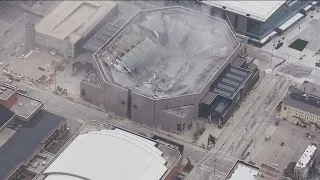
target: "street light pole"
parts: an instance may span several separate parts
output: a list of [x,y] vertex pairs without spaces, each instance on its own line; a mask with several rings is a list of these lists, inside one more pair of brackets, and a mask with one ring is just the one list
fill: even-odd
[[55,92],[57,90],[56,81],[56,69],[54,70],[55,82]]
[[272,66],[273,54],[274,48],[272,48],[271,58],[270,63],[270,69]]
[[5,64],[6,68],[8,66],[7,61],[7,51],[5,54],[6,58],[5,56],[5,62],[6,66]]

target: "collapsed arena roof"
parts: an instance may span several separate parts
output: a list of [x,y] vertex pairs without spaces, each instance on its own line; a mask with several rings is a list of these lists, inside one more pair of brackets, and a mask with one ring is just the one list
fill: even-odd
[[162,97],[175,96],[187,94],[198,93],[202,90],[236,48],[239,43],[233,32],[224,20],[212,17],[181,7],[162,8],[161,9],[142,11],[135,16],[114,35],[98,52],[95,56],[103,72],[103,76],[106,81],[139,93],[143,95],[161,98]]

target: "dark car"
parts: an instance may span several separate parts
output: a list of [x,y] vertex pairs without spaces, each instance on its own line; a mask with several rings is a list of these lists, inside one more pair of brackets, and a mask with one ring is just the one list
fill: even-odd
[[280,146],[284,146],[284,142],[281,142]]
[[4,35],[7,35],[9,32],[9,30],[5,30],[7,31],[4,31]]

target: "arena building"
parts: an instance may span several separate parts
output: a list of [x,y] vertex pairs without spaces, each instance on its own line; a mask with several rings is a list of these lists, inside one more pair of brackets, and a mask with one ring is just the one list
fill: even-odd
[[269,39],[277,34],[281,34],[285,31],[291,26],[305,16],[305,13],[310,10],[315,6],[319,4],[319,1],[303,0],[293,0],[271,1],[220,1],[202,0],[198,0],[202,6],[210,15],[223,18],[232,26],[237,33],[244,35],[250,38],[250,40],[259,44],[265,44]]
[[[180,7],[169,7],[160,9],[141,11],[117,31],[93,56],[93,69],[81,82],[81,96],[98,105],[102,105],[108,110],[120,116],[128,118],[138,123],[166,130],[180,133],[184,131],[198,115],[199,104],[210,90],[214,93],[205,113],[205,118],[216,117],[221,125],[227,120],[233,110],[234,106],[247,91],[247,84],[251,85],[255,78],[260,76],[256,67],[253,71],[245,70],[249,65],[243,56],[246,52],[246,39],[237,38],[224,20],[202,14],[192,10]],[[211,110],[217,106],[220,112],[212,115]],[[217,99],[224,99],[223,102]]]
[[178,150],[171,149],[168,144],[163,144],[159,142],[124,129],[112,125],[94,121],[89,121],[79,131],[62,149],[48,164],[39,175],[34,178],[34,180],[76,179],[82,179],[103,180],[107,179],[122,180],[175,180],[181,169],[182,156]]
[[45,17],[37,24],[35,28],[36,34],[36,44],[40,46],[45,47],[49,50],[54,51],[62,56],[74,58],[78,56],[82,51],[82,47],[84,43],[88,41],[92,36],[108,22],[112,21],[115,16],[116,18],[118,11],[118,7],[116,3],[111,1],[63,1],[60,5],[55,8],[52,12]]

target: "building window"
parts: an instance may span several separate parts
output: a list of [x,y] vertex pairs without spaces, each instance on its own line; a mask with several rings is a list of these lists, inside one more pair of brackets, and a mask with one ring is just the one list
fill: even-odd
[[247,36],[258,39],[260,38],[260,36],[261,22],[248,18],[247,23]]
[[121,101],[122,104],[125,104],[125,101]]
[[132,108],[137,109],[137,106],[135,105],[132,106],[134,107]]
[[180,132],[181,130],[181,124],[178,123],[177,126],[177,131]]
[[287,110],[287,106],[284,106],[284,110]]
[[81,89],[81,95],[84,96],[85,96],[85,90],[83,89]]
[[234,27],[235,29],[238,28],[238,15],[236,13],[235,18]]

